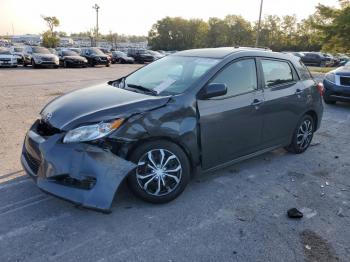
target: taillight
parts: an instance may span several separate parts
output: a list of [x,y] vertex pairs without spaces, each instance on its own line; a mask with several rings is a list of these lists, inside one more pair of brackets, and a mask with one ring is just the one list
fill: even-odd
[[322,96],[324,95],[324,87],[323,83],[319,82],[321,83],[318,83],[316,87],[321,97]]

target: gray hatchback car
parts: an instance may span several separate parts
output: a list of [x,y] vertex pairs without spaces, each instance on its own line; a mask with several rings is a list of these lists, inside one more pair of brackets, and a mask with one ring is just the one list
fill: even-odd
[[254,48],[216,48],[183,51],[162,58],[124,77],[100,85],[71,92],[53,100],[41,111],[41,118],[36,121],[28,132],[23,146],[22,163],[27,173],[31,175],[42,190],[85,206],[105,210],[109,209],[114,195],[122,180],[126,177],[132,190],[142,199],[156,203],[163,203],[174,199],[184,190],[192,174],[200,170],[209,171],[218,169],[280,147],[294,153],[302,153],[309,147],[315,131],[320,127],[323,111],[322,98],[323,86],[315,82],[307,69],[298,57]]

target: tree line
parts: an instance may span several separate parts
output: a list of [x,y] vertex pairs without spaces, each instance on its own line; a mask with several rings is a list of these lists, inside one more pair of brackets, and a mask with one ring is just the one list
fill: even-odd
[[[350,0],[339,0],[340,8],[335,8],[319,4],[316,8],[315,13],[311,15],[307,18],[299,21],[295,15],[280,16],[274,15],[269,15],[263,18],[260,31],[259,46],[268,47],[275,51],[317,51],[321,50],[329,52],[350,52]],[[166,17],[158,21],[152,27],[148,34],[148,41],[151,48],[155,50],[182,50],[196,48],[211,47],[234,46],[254,46],[257,32],[257,22],[253,22],[248,21],[239,15],[228,15],[222,19],[214,17],[206,21],[199,19],[186,19],[179,17]]]

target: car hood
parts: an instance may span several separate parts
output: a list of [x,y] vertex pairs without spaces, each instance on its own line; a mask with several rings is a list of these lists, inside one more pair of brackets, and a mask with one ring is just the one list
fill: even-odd
[[83,57],[79,56],[64,56],[65,59],[74,60],[81,61],[85,61],[87,60]]
[[121,117],[127,117],[132,115],[150,110],[163,106],[169,101],[169,97],[153,96],[134,92],[111,86],[112,85],[104,84],[82,89],[68,93],[55,99],[44,107],[40,114],[44,121],[46,121],[52,126],[61,130],[66,131],[83,124],[94,123],[102,121],[109,120]]
[[96,58],[101,57],[108,58],[108,55],[93,55],[95,54],[91,55],[91,57],[98,57]]
[[350,66],[343,66],[341,67],[340,67],[333,71],[333,73],[335,73],[337,75],[346,76],[350,76]]
[[43,58],[41,57],[50,58],[56,58],[57,56],[53,54],[46,54],[35,53],[32,55],[36,57],[40,57]]
[[11,55],[0,54],[0,58],[1,58],[11,59],[15,56]]

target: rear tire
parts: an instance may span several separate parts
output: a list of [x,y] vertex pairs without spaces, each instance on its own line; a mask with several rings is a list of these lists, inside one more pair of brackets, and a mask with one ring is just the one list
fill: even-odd
[[309,146],[312,140],[315,128],[314,118],[309,115],[304,115],[300,120],[298,123],[296,128],[293,134],[293,138],[291,144],[285,148],[287,151],[292,153],[299,154],[305,152]]
[[173,143],[162,140],[145,143],[139,146],[131,155],[130,160],[138,165],[136,169],[129,175],[128,180],[129,187],[137,196],[146,201],[153,203],[165,203],[173,200],[181,194],[189,182],[190,176],[190,164],[187,156],[179,146]]

